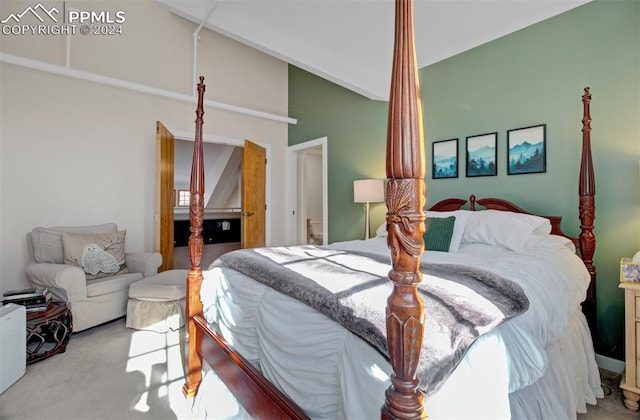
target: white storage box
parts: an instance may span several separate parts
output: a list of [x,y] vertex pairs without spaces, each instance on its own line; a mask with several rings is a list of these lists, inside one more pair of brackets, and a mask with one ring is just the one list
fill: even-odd
[[26,370],[26,311],[24,306],[10,303],[0,307],[0,393],[2,393],[25,374]]

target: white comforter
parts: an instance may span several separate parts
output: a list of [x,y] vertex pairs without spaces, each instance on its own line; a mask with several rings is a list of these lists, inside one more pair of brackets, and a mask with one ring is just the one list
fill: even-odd
[[[555,236],[546,236],[520,252],[483,244],[463,244],[457,253],[425,252],[422,261],[472,265],[489,270],[518,282],[530,299],[530,307],[527,312],[477,340],[454,372],[437,392],[427,396],[426,409],[430,418],[575,418],[575,412],[585,412],[586,403],[594,404],[602,393],[590,335],[579,305],[584,298],[590,277],[568,241]],[[205,279],[201,292],[205,316],[210,323],[216,323],[226,338],[240,353],[260,367],[266,377],[281,388],[314,419],[360,419],[377,418],[389,383],[390,365],[378,352],[334,322],[304,305],[232,270],[216,268],[205,271]],[[333,244],[334,248],[389,255],[385,238],[374,238],[367,241],[352,241]]]

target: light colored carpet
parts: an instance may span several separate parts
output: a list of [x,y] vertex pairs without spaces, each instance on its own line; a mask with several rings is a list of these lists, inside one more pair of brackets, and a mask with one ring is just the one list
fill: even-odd
[[600,369],[600,372],[602,385],[604,393],[604,398],[598,400],[597,406],[588,406],[587,414],[578,414],[577,420],[613,420],[617,419],[622,420],[640,419],[640,413],[631,411],[626,408],[624,404],[621,390],[619,387],[622,374],[608,371]]
[[[221,381],[214,377],[216,391],[194,404],[193,400],[186,400],[182,394],[183,377],[182,358],[184,330],[162,334],[149,331],[140,331],[126,328],[124,318],[73,334],[65,352],[27,366],[27,373],[0,396],[0,420],[59,420],[190,419],[203,418],[206,411],[208,418],[219,419],[244,419],[248,417]],[[611,372],[601,371],[605,397],[598,401],[598,406],[588,406],[588,412],[577,416],[577,420],[640,419],[640,414],[631,412],[623,406],[619,387],[620,376]]]
[[[202,408],[182,396],[182,388],[184,381],[182,362],[182,347],[184,328],[176,332],[160,333],[149,331],[140,331],[126,328],[124,318],[73,334],[65,352],[27,366],[27,373],[0,396],[0,420],[42,420],[165,419],[193,419],[202,418]],[[207,398],[211,406],[217,407],[219,416],[208,409],[210,418],[236,418],[241,409],[224,385],[220,383],[218,393]]]

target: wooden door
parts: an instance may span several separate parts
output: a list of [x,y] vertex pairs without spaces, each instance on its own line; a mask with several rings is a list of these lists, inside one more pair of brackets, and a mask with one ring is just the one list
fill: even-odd
[[161,253],[163,262],[158,271],[165,271],[173,268],[174,234],[174,202],[175,198],[174,194],[174,135],[158,120],[156,137],[158,154],[158,184],[156,214],[156,233],[155,231],[156,252]]
[[242,192],[242,221],[241,225],[242,233],[242,248],[251,248],[265,246],[266,200],[266,151],[267,150],[248,140],[244,140]]

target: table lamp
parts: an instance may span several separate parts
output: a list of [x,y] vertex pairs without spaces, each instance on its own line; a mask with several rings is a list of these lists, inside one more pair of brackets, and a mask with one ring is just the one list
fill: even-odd
[[363,179],[361,180],[354,180],[354,202],[359,203],[364,203],[365,215],[365,232],[364,239],[370,239],[370,203],[381,202],[385,201],[384,190],[384,180],[380,179]]

